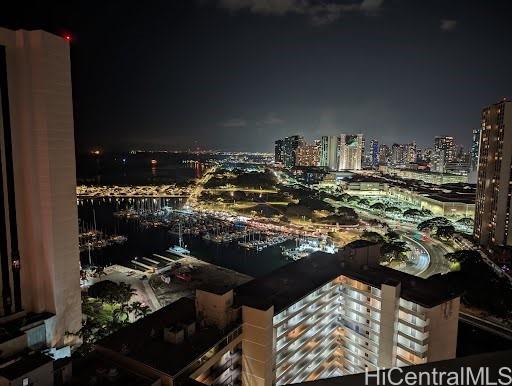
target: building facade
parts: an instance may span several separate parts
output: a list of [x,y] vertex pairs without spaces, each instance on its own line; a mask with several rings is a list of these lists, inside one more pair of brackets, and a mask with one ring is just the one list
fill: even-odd
[[472,134],[472,142],[470,150],[470,154],[469,177],[469,181],[476,184],[477,180],[478,163],[480,144],[480,133],[481,131],[478,127],[477,129],[473,129]]
[[358,373],[383,367],[403,366],[455,358],[460,293],[446,277],[422,279],[381,266],[375,261],[381,246],[366,244],[346,248],[335,255],[319,252],[235,288],[197,290],[195,301],[183,298],[97,342],[97,350],[109,360],[132,371],[161,380],[162,384],[170,386],[186,384],[191,380],[207,386],[218,385],[269,386],[295,383]]
[[280,164],[284,163],[283,162],[284,143],[285,142],[281,139],[275,141],[274,152],[274,162]]
[[379,142],[376,140],[372,140],[370,143],[370,155],[371,163],[373,167],[377,167],[379,164]]
[[317,144],[308,144],[304,143],[297,148],[297,157],[296,166],[319,166],[320,162],[320,146]]
[[75,157],[69,45],[66,40],[42,31],[32,31],[0,29],[0,79],[1,103],[0,126],[0,182],[0,244],[2,305],[0,311],[0,323],[29,315],[40,315],[44,323],[34,336],[28,335],[28,344],[38,336],[49,346],[57,346],[63,344],[66,332],[75,332],[81,327],[81,303],[79,279],[78,221],[77,217]]
[[453,136],[436,136],[434,139],[434,147],[432,157],[432,170],[436,172],[443,173],[445,172],[445,168],[447,163],[454,161],[456,154],[456,148]]
[[331,170],[337,170],[338,164],[339,152],[339,148],[338,143],[339,139],[335,136],[322,136],[320,143],[320,166],[325,167]]
[[480,149],[479,154],[474,235],[475,239],[483,246],[494,245],[512,245],[512,226],[511,211],[512,189],[512,101],[504,100],[495,104],[486,107],[482,110],[481,119]]
[[353,134],[341,134],[339,141],[339,163],[338,170],[361,170],[362,166],[362,160],[364,152],[363,147],[363,135],[361,134],[351,135]]

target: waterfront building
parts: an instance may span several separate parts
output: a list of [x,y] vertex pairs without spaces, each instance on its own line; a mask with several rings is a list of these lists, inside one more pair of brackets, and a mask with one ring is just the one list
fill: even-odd
[[297,148],[297,157],[296,166],[319,166],[320,162],[320,146],[317,144],[310,144],[304,143]]
[[0,384],[19,385],[52,385],[57,368],[49,356],[33,351],[48,348],[57,356],[69,354],[67,332],[78,332],[82,322],[79,271],[78,223],[77,216],[75,158],[69,41],[43,31],[10,30],[0,27],[0,197],[0,278],[1,282],[0,323],[1,336],[0,347]]
[[497,245],[512,245],[512,220],[511,216],[512,186],[512,101],[504,100],[483,108],[481,116],[481,127],[476,200],[476,211],[474,233],[475,238],[482,246]]
[[221,287],[197,290],[195,301],[183,298],[126,327],[97,343],[97,353],[119,366],[153,379],[159,379],[164,385],[177,385],[192,382],[207,385],[281,385],[358,373],[383,367],[404,366],[454,358],[456,350],[459,303],[459,292],[447,276],[421,279],[379,265],[376,261],[381,246],[365,242],[355,243],[334,255],[318,252],[235,288]]
[[363,148],[363,144],[364,138],[362,134],[341,134],[339,141],[339,163],[338,170],[361,170],[362,167],[361,162],[364,152]]

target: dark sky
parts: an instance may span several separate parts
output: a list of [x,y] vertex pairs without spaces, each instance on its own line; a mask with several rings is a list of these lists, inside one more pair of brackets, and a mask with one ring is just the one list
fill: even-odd
[[77,145],[82,151],[98,146],[107,149],[151,148],[156,149],[184,149],[197,146],[227,150],[271,151],[274,138],[299,133],[310,139],[331,134],[361,132],[386,143],[416,141],[422,146],[430,146],[434,135],[454,135],[459,143],[469,145],[472,128],[478,126],[480,108],[512,94],[512,1],[388,0],[317,1],[313,0],[206,0],[123,1],[16,2],[15,8],[0,11],[0,25],[13,28],[41,28],[57,33],[72,33],[72,63]]

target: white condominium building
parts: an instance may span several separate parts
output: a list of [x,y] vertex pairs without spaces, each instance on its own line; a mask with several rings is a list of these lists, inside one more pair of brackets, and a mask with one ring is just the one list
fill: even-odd
[[447,276],[430,279],[420,279],[373,263],[381,246],[361,243],[334,255],[319,252],[234,288],[214,288],[197,290],[195,302],[184,298],[113,334],[97,344],[97,349],[108,358],[130,370],[161,381],[162,385],[202,384],[208,386],[249,386],[281,385],[346,375],[384,367],[418,364],[455,357],[457,337],[459,294]]

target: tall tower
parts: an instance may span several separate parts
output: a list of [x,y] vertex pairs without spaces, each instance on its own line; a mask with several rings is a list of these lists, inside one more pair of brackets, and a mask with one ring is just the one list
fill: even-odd
[[512,101],[505,100],[483,108],[481,116],[481,127],[476,199],[474,236],[481,245],[512,245],[512,224],[511,211],[512,189]]
[[284,166],[288,168],[292,168],[296,166],[297,156],[297,151],[298,147],[304,144],[304,138],[299,135],[295,135],[284,138],[283,143],[283,154],[282,152],[283,162]]
[[433,164],[433,169],[437,172],[444,173],[445,169],[447,163],[452,162],[455,158],[456,153],[456,149],[454,139],[452,136],[436,136],[434,139]]
[[480,131],[481,131],[478,127],[477,129],[473,129],[472,134],[472,142],[470,150],[470,165],[469,169],[468,182],[472,183],[476,183],[477,181],[478,159],[479,155],[480,143]]
[[371,140],[370,145],[370,153],[371,163],[373,167],[375,167],[379,165],[379,142],[376,140]]
[[78,222],[77,217],[75,158],[69,46],[67,41],[57,36],[41,31],[13,31],[0,28],[0,82],[1,100],[0,123],[0,175],[0,258],[2,301],[0,312],[0,324],[6,317],[11,320],[28,312],[50,315],[46,328],[47,345],[58,345],[63,342],[66,331],[76,332],[81,326],[81,306],[79,278]]
[[362,165],[361,164],[363,149],[363,134],[350,135],[346,134],[341,134],[340,137],[339,150],[339,170],[361,170]]
[[338,166],[338,138],[335,136],[322,136],[320,144],[320,166],[328,168],[332,170],[336,170]]

